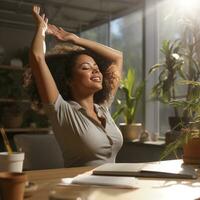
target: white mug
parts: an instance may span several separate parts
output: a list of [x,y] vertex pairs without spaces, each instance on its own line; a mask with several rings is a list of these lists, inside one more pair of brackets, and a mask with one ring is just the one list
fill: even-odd
[[25,158],[24,152],[13,152],[12,154],[8,154],[8,152],[0,152],[0,171],[17,172],[22,172],[23,170],[23,166],[24,156]]

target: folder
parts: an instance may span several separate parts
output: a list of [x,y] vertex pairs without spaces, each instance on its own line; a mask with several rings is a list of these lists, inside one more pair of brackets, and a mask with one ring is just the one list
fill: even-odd
[[159,178],[172,178],[193,179],[197,179],[198,175],[197,170],[193,167],[194,166],[181,164],[180,162],[160,161],[162,162],[144,163],[110,163],[104,164],[94,169],[93,172],[94,175],[124,176],[144,177]]

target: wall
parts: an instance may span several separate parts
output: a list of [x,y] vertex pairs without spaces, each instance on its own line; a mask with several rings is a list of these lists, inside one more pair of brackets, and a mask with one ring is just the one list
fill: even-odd
[[[121,163],[130,163],[149,162],[156,161],[160,160],[162,154],[166,146],[165,145],[165,141],[159,141],[159,140],[154,142],[152,141],[141,143],[140,142],[124,141],[123,147],[122,147],[117,156],[116,161],[116,162]],[[177,159],[177,158],[174,154],[172,154],[168,156],[163,160]],[[182,149],[178,149],[177,151],[177,155],[181,160],[183,154]]]
[[30,46],[34,32],[33,31],[25,30],[21,30],[9,28],[1,27],[0,30],[0,46],[1,46],[5,49],[6,55],[7,60],[8,60],[18,52],[19,52],[20,48],[21,50],[25,47],[26,47]]

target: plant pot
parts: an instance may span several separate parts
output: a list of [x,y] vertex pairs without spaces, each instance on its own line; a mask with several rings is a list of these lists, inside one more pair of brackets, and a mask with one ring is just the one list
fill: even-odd
[[122,133],[123,137],[125,141],[131,141],[135,139],[139,139],[142,131],[142,124],[140,123],[136,123],[130,124],[120,123],[120,125],[119,126]]
[[183,160],[185,164],[200,164],[200,138],[193,138],[189,140],[187,144],[184,145],[183,150]]
[[168,117],[168,121],[170,126],[170,129],[174,131],[179,131],[183,128],[188,125],[190,121],[189,118],[183,117],[174,117],[170,116],[172,117]]
[[27,175],[23,173],[14,173],[4,172],[0,172],[0,191],[2,199],[3,200],[23,200],[24,198],[25,182],[26,184],[27,179]]

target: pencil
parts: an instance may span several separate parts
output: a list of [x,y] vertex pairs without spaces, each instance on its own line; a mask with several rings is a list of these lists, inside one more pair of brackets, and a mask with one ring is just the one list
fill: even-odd
[[5,132],[4,128],[1,128],[1,132],[5,146],[9,155],[12,154],[12,150],[7,137]]

